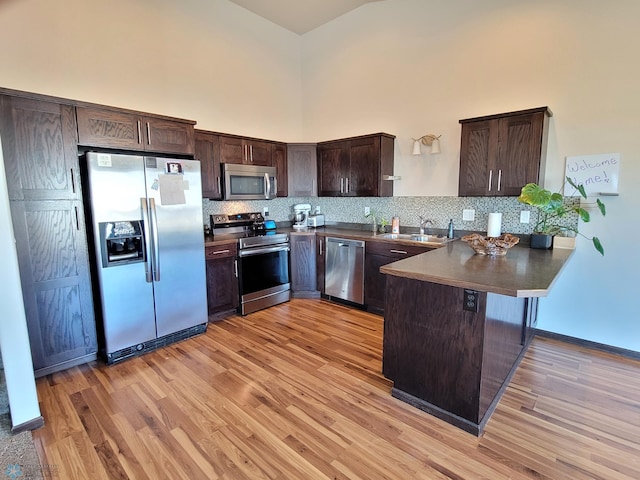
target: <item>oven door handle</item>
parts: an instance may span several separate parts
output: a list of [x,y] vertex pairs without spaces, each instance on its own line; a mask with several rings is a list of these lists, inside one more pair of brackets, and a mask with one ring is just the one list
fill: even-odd
[[272,253],[282,251],[290,251],[289,244],[285,245],[281,245],[266,247],[256,248],[252,248],[239,251],[239,257],[245,257],[263,254],[268,253]]

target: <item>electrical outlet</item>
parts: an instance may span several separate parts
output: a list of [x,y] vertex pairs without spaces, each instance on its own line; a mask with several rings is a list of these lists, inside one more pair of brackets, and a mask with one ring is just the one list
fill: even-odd
[[365,216],[370,215],[370,207],[364,207],[364,214]]
[[478,312],[478,292],[474,290],[464,289],[463,310],[474,312]]
[[268,217],[269,215],[269,208],[267,207],[263,207],[263,217]]
[[468,221],[470,222],[475,220],[475,210],[473,209],[463,209],[463,213],[462,218],[463,221]]
[[530,211],[521,211],[520,214],[520,223],[525,224],[531,223],[530,222]]

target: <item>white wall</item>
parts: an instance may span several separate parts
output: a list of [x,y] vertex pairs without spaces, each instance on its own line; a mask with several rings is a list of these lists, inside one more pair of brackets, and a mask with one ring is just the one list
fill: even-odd
[[0,47],[2,62],[0,70],[0,86],[196,120],[198,128],[284,140],[297,140],[301,131],[300,45],[298,36],[271,23],[226,0],[67,0],[60,2],[45,0],[5,0],[0,3]]
[[[595,0],[480,0],[390,0],[368,4],[304,36],[302,55],[304,137],[323,138],[383,131],[396,135],[396,174],[403,176],[395,185],[395,195],[456,195],[460,136],[459,119],[547,105],[552,109],[547,171],[547,187],[557,190],[562,182],[565,156],[617,152],[622,153],[620,196],[603,198],[610,210],[606,219],[596,218],[582,229],[589,235],[596,233],[605,245],[606,257],[600,257],[587,241],[580,241],[576,255],[540,308],[539,328],[640,352],[640,324],[634,300],[639,279],[640,251],[634,244],[640,233],[640,192],[635,183],[640,180],[640,156],[637,131],[640,126],[640,95],[637,81],[640,76],[640,62],[635,61],[640,40],[640,1],[614,0],[603,3]],[[441,134],[442,155],[411,157],[411,138],[428,133]]]
[[15,243],[10,211],[2,150],[0,141],[0,250],[3,254],[0,264],[0,344],[10,408],[10,412],[13,426],[19,426],[40,417],[40,413],[36,391],[33,366],[25,317]]

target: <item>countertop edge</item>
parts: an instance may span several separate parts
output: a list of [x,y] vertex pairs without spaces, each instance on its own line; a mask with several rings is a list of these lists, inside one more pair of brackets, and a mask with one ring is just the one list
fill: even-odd
[[[527,247],[521,247],[503,257],[489,257],[474,255],[469,247],[457,242],[449,248],[445,248],[412,257],[382,266],[379,271],[384,274],[432,283],[522,298],[539,297],[546,297],[574,253],[574,250],[548,251],[533,251]],[[502,275],[503,281],[496,280],[497,275]]]

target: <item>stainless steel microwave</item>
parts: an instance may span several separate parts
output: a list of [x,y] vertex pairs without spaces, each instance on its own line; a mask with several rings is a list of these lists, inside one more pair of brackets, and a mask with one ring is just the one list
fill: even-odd
[[277,196],[277,188],[276,169],[275,167],[225,163],[221,165],[222,169],[223,185],[223,195],[225,200],[259,200],[272,199]]

